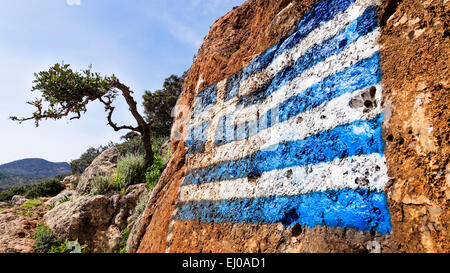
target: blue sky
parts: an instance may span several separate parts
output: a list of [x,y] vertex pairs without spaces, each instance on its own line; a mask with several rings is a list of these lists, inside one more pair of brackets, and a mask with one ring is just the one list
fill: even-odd
[[[114,74],[135,91],[135,96],[140,106],[142,101],[141,97],[145,90],[155,90],[160,89],[165,78],[172,74],[179,74],[188,69],[204,38],[214,21],[245,1],[240,0],[52,0],[0,0],[0,130],[1,134],[0,149],[0,164],[19,159],[38,157],[57,162],[68,161],[77,158],[89,147],[104,144],[110,141],[118,142],[120,137],[127,131],[115,132],[107,125],[102,105],[95,103],[89,106],[86,114],[79,120],[44,121],[37,129],[32,121],[20,125],[7,119],[11,115],[26,116],[33,112],[33,108],[25,103],[39,95],[30,92],[34,78],[33,73],[48,69],[53,64],[63,61],[72,65],[72,69],[81,70],[92,64],[94,70],[104,74]],[[114,119],[120,124],[135,124],[123,101],[118,100]]]

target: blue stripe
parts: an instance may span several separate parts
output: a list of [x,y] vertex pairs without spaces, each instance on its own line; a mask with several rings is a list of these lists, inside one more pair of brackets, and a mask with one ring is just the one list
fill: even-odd
[[[297,95],[286,100],[273,108],[262,114],[258,121],[259,127],[250,131],[249,137],[264,130],[273,126],[277,123],[285,121],[301,113],[311,109],[340,96],[346,93],[350,93],[368,86],[377,85],[381,80],[381,72],[379,64],[380,60],[379,54],[375,53],[371,58],[362,60],[345,70],[329,76],[322,81],[316,84]],[[224,123],[219,123],[217,129],[215,146],[230,143],[239,139],[234,138],[224,139],[219,133],[226,129]],[[231,123],[230,115],[229,119]]]
[[246,79],[251,75],[266,68],[275,58],[296,45],[312,31],[334,18],[338,13],[347,9],[356,0],[326,0],[319,3],[310,10],[296,26],[290,34],[284,37],[274,45],[258,56],[247,66],[228,78],[226,86],[225,101],[237,96],[240,83]]
[[196,98],[196,102],[194,103],[194,107],[192,117],[193,118],[197,116],[207,108],[210,106],[215,104],[217,100],[217,84],[215,83],[204,90],[198,93],[197,97]]
[[249,77],[248,76],[264,69],[278,56],[282,54],[283,52],[292,48],[304,38],[312,31],[335,17],[338,13],[347,9],[356,0],[333,0],[335,1],[326,0],[319,3],[310,10],[297,25],[293,32],[289,35],[284,37],[276,44],[254,59],[247,67],[243,69],[242,81]]
[[353,22],[345,29],[335,36],[309,50],[296,61],[294,65],[283,68],[272,80],[270,84],[256,91],[249,95],[240,98],[238,104],[243,104],[243,106],[247,106],[260,103],[272,94],[304,72],[321,62],[325,61],[329,57],[339,53],[361,37],[368,34],[377,28],[377,17],[375,9],[372,7],[368,7],[360,17]]
[[343,227],[374,231],[384,234],[390,233],[392,228],[386,194],[382,192],[371,191],[362,189],[357,190],[347,189],[324,191],[294,196],[277,196],[261,198],[214,201],[202,201],[182,203],[178,205],[179,209],[173,219],[184,221],[192,220],[204,222],[214,222],[219,223],[228,222],[235,223],[244,222],[252,224],[258,224],[281,223],[287,226],[299,224],[312,228],[316,226]]
[[208,166],[204,168],[194,169],[187,173],[184,184],[198,184],[226,180],[230,180],[252,176],[259,176],[264,172],[296,166],[302,166],[321,163],[322,162],[329,162],[337,158],[344,158],[358,155],[367,154],[378,153],[382,154],[384,150],[384,143],[381,133],[381,126],[383,119],[382,114],[377,117],[368,121],[356,121],[352,123],[339,126],[331,130],[327,130],[302,140],[277,144],[268,149],[256,152],[249,156],[233,161],[226,161]]
[[210,122],[204,122],[199,126],[192,128],[189,132],[188,138],[186,142],[184,144],[186,148],[186,152],[187,154],[196,153],[201,153],[205,151],[205,145],[207,140],[206,138],[208,130],[209,130]]

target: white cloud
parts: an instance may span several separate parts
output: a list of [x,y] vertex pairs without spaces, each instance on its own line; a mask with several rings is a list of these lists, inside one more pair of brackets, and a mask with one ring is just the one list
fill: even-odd
[[81,0],[66,0],[66,3],[70,6],[80,6],[81,4]]
[[166,15],[164,19],[166,23],[167,28],[170,34],[179,40],[190,45],[194,48],[199,48],[202,43],[203,40],[200,35],[186,25],[179,21],[174,19],[169,16]]

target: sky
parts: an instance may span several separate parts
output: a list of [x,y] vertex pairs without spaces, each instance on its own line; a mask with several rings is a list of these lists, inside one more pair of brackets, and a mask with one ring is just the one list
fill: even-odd
[[[191,63],[211,25],[235,6],[241,5],[246,0],[65,0],[0,0],[0,164],[26,158],[42,158],[55,162],[68,162],[77,158],[90,147],[97,147],[110,141],[119,142],[121,137],[126,131],[115,132],[107,123],[103,107],[99,102],[88,105],[88,112],[79,120],[45,120],[36,128],[33,121],[20,124],[7,119],[11,116],[28,117],[35,109],[25,103],[39,97],[39,92],[30,92],[33,83],[34,73],[45,70],[57,63],[63,62],[71,65],[73,70],[82,70],[92,64],[93,70],[104,75],[114,74],[135,92],[135,97],[142,112],[142,96],[146,90],[154,91],[160,89],[165,78],[173,74],[180,75],[190,67]],[[123,101],[117,99],[114,120],[119,124],[136,124]]]

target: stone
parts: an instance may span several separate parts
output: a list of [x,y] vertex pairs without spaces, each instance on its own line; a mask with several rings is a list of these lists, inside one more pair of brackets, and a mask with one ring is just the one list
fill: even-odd
[[[354,94],[346,94],[345,105],[349,111],[331,111],[325,114],[320,107],[309,109],[308,113],[318,113],[317,117],[287,120],[291,126],[303,126],[307,131],[321,122],[343,124],[347,114],[362,111],[363,115],[358,120],[373,118],[383,110],[382,124],[378,128],[385,142],[380,163],[372,167],[380,180],[379,190],[383,193],[384,210],[390,215],[382,234],[375,230],[321,225],[306,227],[293,239],[289,227],[280,223],[264,225],[245,225],[231,221],[223,223],[202,223],[198,221],[172,221],[180,205],[181,186],[192,166],[209,166],[213,160],[224,161],[259,150],[262,143],[280,141],[280,132],[266,135],[255,141],[241,139],[238,148],[228,145],[221,154],[216,152],[215,135],[221,112],[232,114],[239,111],[224,109],[234,101],[226,100],[228,95],[236,95],[236,83],[242,76],[242,69],[263,52],[268,53],[251,64],[255,66],[272,57],[267,49],[293,30],[296,25],[317,1],[252,0],[226,14],[212,25],[186,77],[184,88],[175,108],[193,110],[176,112],[171,140],[173,154],[144,212],[135,222],[127,244],[127,252],[197,252],[204,251],[223,252],[227,251],[298,252],[450,252],[447,201],[450,193],[448,128],[450,97],[447,79],[450,78],[448,32],[443,21],[448,1],[402,1],[360,1],[359,4],[375,4],[379,23],[376,27],[376,51],[381,56],[377,68],[380,78],[375,86]],[[321,77],[345,62],[348,56],[360,57],[368,52],[363,47],[341,57],[333,56],[337,61],[335,65],[323,65],[320,69],[304,71],[302,81],[292,83],[292,88],[279,96],[281,101],[291,96],[291,92],[312,86]],[[272,72],[268,68],[247,83],[239,86],[237,100],[245,102],[245,96],[262,86]],[[211,110],[197,120],[209,124],[205,134],[204,126],[193,128],[188,124],[193,112],[203,107],[198,105],[200,101]],[[205,191],[197,191],[198,196],[207,200],[216,194],[241,188],[225,185],[221,189],[214,188],[214,183],[205,183]],[[355,188],[372,188],[364,172],[355,179],[336,179],[356,184]],[[317,45],[320,37],[315,31],[311,42],[306,38],[299,39],[303,52],[295,58],[304,55],[307,49]],[[201,134],[192,142],[199,153],[190,153],[183,136]],[[270,84],[290,84],[291,80],[282,78],[296,69],[288,69]],[[231,122],[241,118],[244,120],[262,107],[255,105]],[[278,65],[292,65],[292,53],[286,53],[287,58],[270,67],[276,70]],[[326,33],[336,32],[335,23],[327,24]],[[291,182],[309,186],[310,179]],[[296,38],[283,40],[278,46],[283,47]],[[253,182],[258,182],[259,173],[250,173]],[[207,171],[194,175],[201,178],[211,174]],[[328,8],[336,4],[333,0],[320,8]],[[255,93],[253,97],[257,101],[263,92]],[[217,98],[215,105],[209,105],[215,94]],[[284,170],[288,177],[292,179],[296,176]],[[271,104],[277,97],[267,99],[267,104]],[[264,161],[276,163],[277,157]],[[213,194],[204,194],[208,186]],[[187,194],[193,196],[194,185]],[[314,135],[324,131],[317,130],[310,133]],[[223,248],[223,241],[232,247]],[[321,181],[323,172],[316,176]],[[246,181],[249,175],[244,175],[242,180]],[[355,163],[354,170],[361,170]],[[260,111],[256,117],[265,114]],[[298,217],[293,211],[291,217]],[[305,130],[296,130],[300,134]],[[362,134],[364,130],[355,130]]]
[[65,190],[56,196],[51,198],[45,204],[49,206],[58,206],[61,202],[63,200],[69,198],[67,199],[71,199],[75,197],[77,193],[75,190]]
[[92,187],[91,182],[94,177],[100,175],[104,175],[113,174],[116,168],[116,164],[118,159],[119,154],[117,149],[114,147],[106,150],[102,153],[96,158],[94,160],[91,164],[83,173],[79,178],[79,182],[76,189],[79,194],[89,193]]
[[12,203],[10,204],[17,205],[21,205],[27,201],[28,201],[28,199],[24,197],[19,195],[14,195],[16,196],[13,196],[10,202]]
[[128,187],[125,195],[117,194],[113,192],[106,195],[98,195],[94,196],[90,195],[76,196],[74,192],[74,199],[57,206],[44,215],[45,224],[50,228],[55,236],[61,240],[78,241],[83,244],[87,244],[90,252],[116,251],[121,241],[121,231],[125,229],[129,224],[127,220],[134,209],[141,195],[147,193],[148,190],[145,184],[136,184]]
[[69,176],[65,177],[61,183],[67,188],[65,189],[72,189],[75,184],[78,179],[79,181],[80,176],[77,174],[76,174]]

